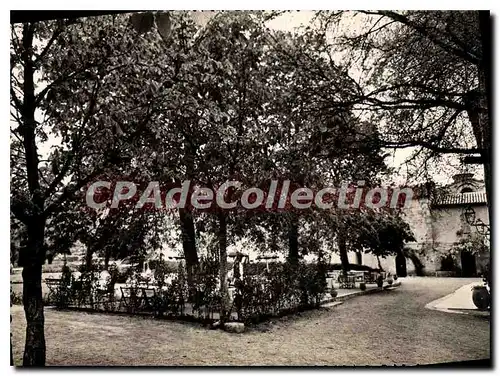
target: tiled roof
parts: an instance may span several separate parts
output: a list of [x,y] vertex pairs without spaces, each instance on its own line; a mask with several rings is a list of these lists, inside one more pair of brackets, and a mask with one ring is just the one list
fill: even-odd
[[466,192],[468,193],[452,194],[448,194],[441,197],[437,197],[434,203],[435,206],[454,205],[482,204],[487,204],[486,193],[484,192]]

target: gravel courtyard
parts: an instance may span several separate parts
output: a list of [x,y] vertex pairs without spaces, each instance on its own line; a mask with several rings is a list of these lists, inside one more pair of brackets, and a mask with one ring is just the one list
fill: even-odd
[[[252,365],[408,365],[490,358],[490,319],[460,314],[447,313],[425,309],[427,303],[450,293],[475,279],[443,278],[406,278],[399,289],[354,298],[332,309],[322,309],[284,318],[260,325],[243,334],[231,334],[217,330],[208,330],[196,324],[164,321],[135,317],[55,311],[46,308],[47,365]],[[24,313],[21,306],[14,306],[12,327],[15,364],[21,364],[25,328]]]

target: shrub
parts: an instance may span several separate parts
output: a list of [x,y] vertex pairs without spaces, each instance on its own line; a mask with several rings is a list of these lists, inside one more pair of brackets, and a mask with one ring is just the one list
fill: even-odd
[[260,321],[264,318],[286,312],[296,311],[315,307],[319,305],[326,291],[326,268],[323,263],[309,264],[301,263],[294,265],[288,264],[277,264],[277,267],[258,275],[247,275],[236,285],[235,304],[239,321],[250,322]]
[[193,300],[193,309],[197,311],[199,318],[200,316],[208,320],[213,313],[218,310],[220,303],[220,295],[217,289],[219,269],[219,264],[215,259],[205,258],[200,260],[195,271],[193,283],[195,286],[195,290]]
[[[114,265],[110,265],[112,266],[108,267],[108,271],[110,274],[110,279],[109,284],[113,286],[113,288],[118,283],[124,283],[126,282],[126,278],[124,279],[122,275],[123,274],[124,275],[125,273],[121,273],[118,268]],[[124,280],[123,282],[120,281]]]
[[98,265],[92,264],[89,269],[84,263],[79,268],[80,274],[79,278],[73,281],[71,287],[72,303],[73,303],[80,307],[89,305],[93,306],[95,302],[96,292],[98,286],[99,272],[100,268]]
[[72,300],[73,295],[72,290],[73,278],[72,273],[70,269],[65,262],[62,267],[61,272],[61,280],[59,285],[55,293],[54,302],[55,306],[59,308],[65,308],[69,306]]
[[172,271],[168,270],[170,269],[167,264],[163,259],[159,259],[161,260],[155,260],[155,264],[151,267],[154,267],[154,271],[153,275],[159,289],[161,290],[165,284],[165,280],[167,275]]
[[[129,278],[131,275],[131,271],[132,270],[128,269],[124,271],[120,271],[115,265],[114,270],[112,269],[110,269],[114,267],[110,267],[109,272],[110,270],[110,274],[115,275],[116,275],[116,283],[118,283],[122,284],[126,283]],[[113,273],[111,273],[111,270],[113,270]]]
[[[319,262],[315,264],[307,264],[302,262],[297,264],[276,263],[267,271],[265,264],[256,268],[257,274],[244,273],[243,279],[236,279],[231,312],[236,312],[239,322],[257,322],[268,317],[290,313],[319,306],[327,288],[326,277],[326,264]],[[127,284],[130,289],[130,301],[127,305],[129,312],[151,311],[158,317],[167,317],[184,316],[184,309],[188,294],[188,288],[185,267],[182,263],[177,264],[176,278],[168,285],[164,284],[166,274],[170,271],[168,266],[164,268],[161,262],[156,262],[155,279],[160,286],[147,302],[138,298],[143,295],[139,286],[143,283],[139,272],[131,270],[126,272]],[[117,309],[114,304],[108,305],[102,298],[106,292],[114,292],[114,285],[125,278],[113,265],[108,270],[110,275],[104,292],[98,282],[99,266],[93,266],[90,270],[83,267],[80,277],[75,280],[72,276],[69,292],[62,288],[58,293],[58,306],[62,307],[71,304],[97,309],[98,306],[107,310]],[[215,312],[220,312],[221,298],[219,287],[219,263],[216,259],[206,258],[201,260],[193,272],[193,290],[192,299],[194,316],[201,320],[213,321]]]

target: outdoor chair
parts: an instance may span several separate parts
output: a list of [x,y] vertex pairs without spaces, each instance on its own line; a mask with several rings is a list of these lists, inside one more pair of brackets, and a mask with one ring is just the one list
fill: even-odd
[[105,288],[99,286],[95,289],[94,300],[94,304],[98,307],[102,304],[105,310],[109,310],[109,305],[114,303],[115,301],[115,292],[114,285],[110,285]]
[[153,288],[141,288],[142,292],[143,307],[148,310],[150,310],[154,309],[154,304],[156,296],[156,290]]
[[56,278],[45,278],[45,283],[49,291],[48,292],[46,299],[47,303],[49,304],[54,300],[58,293],[59,289],[60,288],[62,279]]
[[143,301],[143,296],[141,296],[143,293],[140,288],[128,287],[124,287],[120,286],[121,298],[119,304],[120,308],[123,304],[127,312],[134,312],[140,309]]

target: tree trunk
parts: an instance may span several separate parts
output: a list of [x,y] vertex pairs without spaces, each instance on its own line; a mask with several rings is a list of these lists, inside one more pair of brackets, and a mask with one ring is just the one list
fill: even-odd
[[292,264],[297,264],[299,260],[298,239],[298,217],[293,213],[289,213],[292,215],[290,225],[288,237],[289,239],[289,246],[288,261]]
[[107,248],[105,251],[104,264],[104,269],[107,270],[108,270],[109,267],[110,255],[111,257],[110,252]]
[[[479,25],[482,49],[482,57],[479,69],[479,81],[480,89],[484,90],[486,110],[484,113],[485,120],[483,125],[484,129],[484,151],[481,156],[484,160],[485,189],[487,198],[488,215],[490,230],[493,222],[492,197],[492,171],[491,167],[492,157],[492,70],[491,66],[492,62],[492,40],[493,31],[492,22],[490,11],[479,11]],[[490,280],[492,263],[491,257],[493,246],[492,242],[491,229],[490,232],[489,243],[490,249],[490,257],[488,271],[488,284],[491,286]]]
[[404,256],[409,258],[412,262],[414,266],[415,270],[415,274],[418,276],[424,276],[424,266],[418,257],[415,252],[415,250],[406,248],[403,252]]
[[26,340],[23,361],[23,366],[45,366],[45,358],[46,348],[44,332],[44,312],[42,294],[42,285],[41,281],[42,275],[42,264],[34,265],[24,266],[22,274],[23,280],[23,299],[26,321]]
[[91,246],[89,245],[87,245],[87,247],[85,259],[86,270],[88,271],[91,270],[92,266],[92,262],[93,250]]
[[343,273],[346,275],[350,268],[347,249],[347,243],[346,238],[344,233],[340,232],[338,235],[338,241],[337,239],[341,262]]
[[42,291],[42,269],[45,258],[44,239],[45,220],[41,217],[34,217],[27,226],[28,232],[28,242],[27,247],[22,250],[22,263],[23,269],[22,273],[23,283],[23,300],[26,322],[26,338],[23,362],[23,366],[45,366],[45,353],[46,349],[44,331],[44,313]]
[[[485,185],[487,203],[488,213],[489,225],[491,229],[492,223],[492,215],[493,213],[491,201],[492,189],[492,167],[490,162],[484,163],[484,167]],[[492,249],[491,246],[490,249]],[[491,241],[491,236],[490,239]]]
[[[12,345],[12,332],[10,335],[10,366],[14,366],[13,354]],[[12,320],[12,314],[11,316],[11,322]]]
[[189,289],[189,294],[191,298],[195,288],[193,278],[194,271],[199,262],[197,253],[194,221],[191,213],[183,209],[179,209],[179,214],[181,225],[182,242],[185,260],[186,260],[186,265],[187,281]]
[[219,252],[220,272],[219,276],[220,280],[221,305],[220,314],[220,322],[223,323],[228,320],[230,305],[227,278],[227,228],[226,217],[225,213],[221,212],[218,215],[219,225],[218,238]]
[[[13,352],[12,345],[12,328],[10,331],[10,366],[14,366]],[[12,326],[12,312],[10,315],[10,322]],[[11,283],[10,289],[11,295],[12,293],[12,285]],[[10,306],[12,309],[12,299],[11,297]]]
[[23,302],[26,320],[26,340],[23,361],[23,366],[45,366],[45,359],[44,316],[42,294],[42,267],[45,260],[44,235],[45,225],[45,219],[42,214],[44,207],[44,200],[40,186],[38,169],[39,161],[36,140],[36,131],[37,123],[35,119],[35,112],[36,108],[34,74],[35,68],[33,58],[33,43],[35,26],[31,23],[23,24],[22,41],[23,46],[22,61],[24,66],[23,73],[23,103],[21,111],[22,119],[21,131],[25,156],[28,187],[31,198],[31,213],[27,221],[28,244],[22,251],[22,259],[20,263],[23,267]]
[[384,270],[381,264],[380,258],[377,254],[376,258],[377,258],[378,267],[380,271],[384,271]]
[[492,171],[491,167],[492,133],[491,111],[492,101],[491,97],[492,93],[491,87],[492,77],[492,71],[491,67],[492,57],[492,27],[490,11],[478,11],[479,28],[482,54],[480,64],[478,64],[478,76],[479,86],[478,94],[472,97],[468,105],[467,113],[472,126],[478,149],[482,149],[481,156],[484,165],[485,185],[490,225],[492,222],[492,213],[491,200],[492,188],[491,175]]

